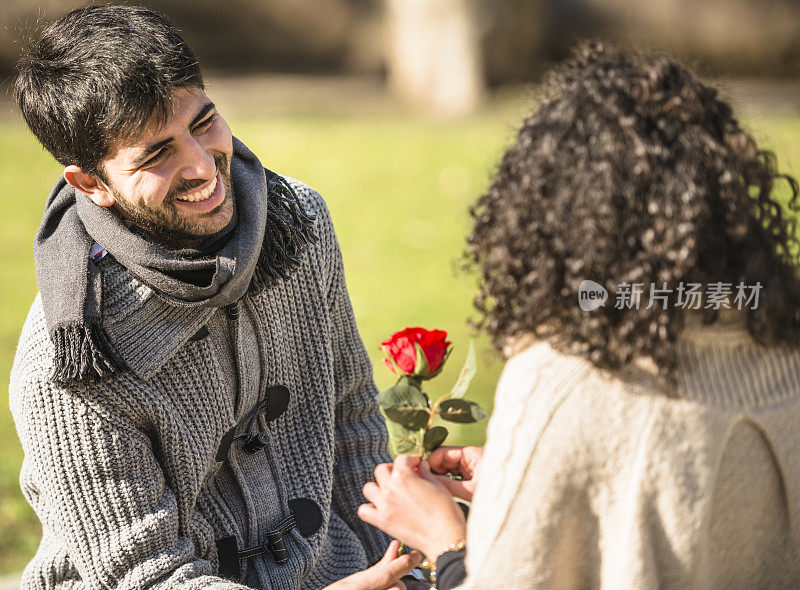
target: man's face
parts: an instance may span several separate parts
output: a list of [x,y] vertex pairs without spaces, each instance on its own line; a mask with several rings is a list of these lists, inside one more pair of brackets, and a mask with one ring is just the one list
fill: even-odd
[[230,164],[232,156],[232,136],[228,125],[202,90],[193,88],[175,90],[171,113],[163,126],[149,125],[135,142],[119,144],[101,164],[106,177],[102,184],[110,191],[115,209],[124,217],[170,246],[180,246],[190,244],[224,229],[232,219],[235,207],[230,180]]

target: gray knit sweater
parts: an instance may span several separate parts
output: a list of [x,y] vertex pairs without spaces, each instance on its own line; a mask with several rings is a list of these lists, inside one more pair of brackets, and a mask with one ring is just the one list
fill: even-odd
[[[358,333],[346,289],[340,252],[327,209],[319,194],[292,180],[304,207],[317,215],[316,230],[320,240],[309,249],[300,268],[291,278],[240,302],[238,318],[225,310],[183,309],[170,306],[108,255],[103,261],[103,312],[109,337],[131,370],[96,384],[59,388],[49,381],[54,355],[38,296],[23,328],[11,376],[10,405],[25,455],[20,479],[23,492],[41,521],[44,533],[37,553],[23,573],[22,588],[319,588],[366,567],[380,556],[389,539],[355,517],[363,483],[371,479],[375,464],[389,460],[385,427],[376,405],[370,362]],[[288,502],[299,497],[312,500],[322,509],[322,528],[306,539],[295,527],[284,536],[289,562],[279,565],[270,553],[242,559],[240,580],[221,578],[216,540],[234,535],[240,550],[265,544],[267,534],[289,515]],[[285,385],[291,394],[288,409],[272,422],[260,414],[253,428],[262,434],[266,447],[249,455],[237,439],[219,462],[217,456],[223,436],[238,424],[237,435],[245,426],[242,419],[272,385]]]

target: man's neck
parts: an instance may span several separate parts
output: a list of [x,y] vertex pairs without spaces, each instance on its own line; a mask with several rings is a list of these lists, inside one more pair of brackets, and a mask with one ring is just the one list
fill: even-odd
[[145,227],[138,225],[123,217],[124,224],[132,231],[136,232],[147,240],[173,251],[189,251],[196,255],[205,256],[214,255],[224,246],[234,229],[238,219],[236,212],[227,226],[215,234],[203,236],[185,235],[178,232],[162,232],[150,227]]

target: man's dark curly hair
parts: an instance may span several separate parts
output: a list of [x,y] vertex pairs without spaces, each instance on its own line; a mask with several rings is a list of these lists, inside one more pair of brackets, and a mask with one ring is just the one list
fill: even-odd
[[[676,341],[684,323],[683,310],[674,304],[615,309],[615,297],[620,283],[643,283],[647,298],[650,284],[676,290],[680,283],[726,283],[762,286],[758,307],[747,311],[748,331],[762,344],[800,343],[800,282],[795,262],[800,251],[793,216],[787,217],[772,193],[776,178],[787,179],[792,193],[788,208],[797,211],[798,186],[794,178],[777,174],[773,154],[760,150],[716,93],[673,59],[630,55],[595,42],[581,44],[568,62],[549,76],[545,103],[526,119],[512,146],[506,152],[490,186],[473,207],[474,228],[468,239],[467,257],[481,273],[480,291],[474,302],[482,317],[477,325],[489,333],[497,347],[525,334],[548,340],[557,350],[586,356],[598,367],[617,368],[639,357],[651,357],[665,385],[675,385]],[[578,306],[578,287],[585,278],[598,282],[610,292],[606,306],[587,313]],[[717,312],[712,309],[702,312],[706,322],[715,321]]]

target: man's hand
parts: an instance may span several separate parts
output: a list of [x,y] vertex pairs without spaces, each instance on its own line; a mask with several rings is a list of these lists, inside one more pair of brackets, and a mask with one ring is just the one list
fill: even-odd
[[430,471],[427,462],[422,462],[419,456],[398,455],[393,464],[379,464],[375,470],[376,482],[368,482],[363,488],[363,494],[370,503],[361,505],[358,510],[358,517],[432,558],[449,546],[465,538],[466,524],[464,515],[450,493]]
[[400,579],[420,563],[422,556],[416,550],[398,557],[398,552],[400,545],[399,541],[393,540],[381,560],[371,567],[365,570],[351,575],[328,586],[323,590],[406,590],[406,586]]
[[464,500],[471,501],[478,482],[478,473],[483,454],[483,447],[472,446],[468,447],[443,446],[438,448],[431,453],[428,460],[432,472],[440,474],[451,474],[461,476],[461,481],[441,475],[437,476],[438,480],[449,490],[451,494]]

